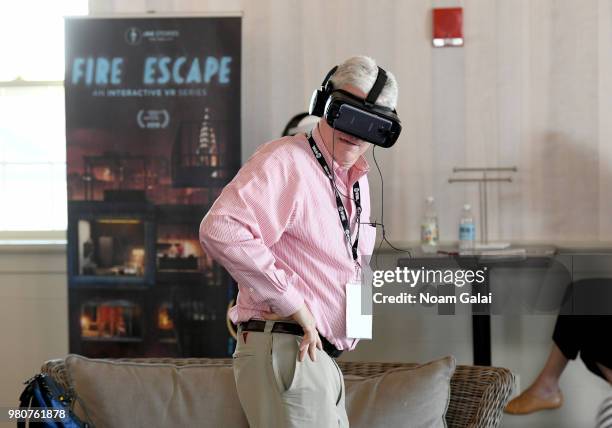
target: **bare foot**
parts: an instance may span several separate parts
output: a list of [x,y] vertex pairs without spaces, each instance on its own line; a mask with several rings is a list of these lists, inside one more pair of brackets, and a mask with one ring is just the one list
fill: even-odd
[[508,403],[504,412],[511,414],[528,414],[537,411],[547,409],[555,409],[561,407],[563,400],[563,396],[560,389],[555,384],[539,379],[519,395]]

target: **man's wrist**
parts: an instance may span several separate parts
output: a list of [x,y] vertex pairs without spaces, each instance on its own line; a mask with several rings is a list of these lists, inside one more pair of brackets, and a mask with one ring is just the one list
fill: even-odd
[[303,328],[305,332],[311,332],[316,330],[316,324],[314,318],[310,312],[305,304],[299,309],[299,310],[292,314],[292,318]]
[[316,331],[316,326],[314,323],[306,326],[302,326],[302,328],[304,331],[305,332],[312,332]]

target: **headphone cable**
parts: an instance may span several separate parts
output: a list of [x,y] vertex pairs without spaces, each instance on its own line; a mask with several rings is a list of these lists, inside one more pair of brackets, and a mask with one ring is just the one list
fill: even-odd
[[[381,184],[381,220],[380,224],[376,221],[372,222],[361,223],[360,218],[356,218],[359,225],[364,224],[376,227],[381,227],[382,233],[382,238],[378,246],[376,258],[377,258],[384,241],[388,246],[394,250],[400,252],[407,253],[409,258],[412,258],[412,253],[408,250],[399,248],[390,243],[386,236],[386,231],[384,223],[384,181],[383,176],[375,155],[376,145],[373,145],[372,156],[380,178]],[[336,129],[334,125],[332,129],[332,183],[335,190],[344,197],[354,202],[354,199],[349,196],[342,193],[338,188],[335,181],[335,172],[333,166],[335,162],[335,135]],[[359,229],[358,227],[357,233],[359,233]]]
[[375,153],[376,145],[374,145],[372,152],[373,159],[379,175],[381,183],[381,222],[379,223],[375,221],[370,223],[369,224],[375,227],[380,225],[382,232],[382,238],[378,246],[377,255],[380,251],[383,242],[385,242],[393,249],[397,251],[407,253],[409,258],[413,258],[411,252],[408,250],[398,248],[391,244],[386,237],[386,232],[384,224],[384,181],[382,173],[376,158]]

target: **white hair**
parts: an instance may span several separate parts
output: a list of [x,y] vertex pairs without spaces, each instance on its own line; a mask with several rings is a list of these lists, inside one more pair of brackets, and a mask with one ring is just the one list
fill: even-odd
[[[345,85],[349,84],[358,88],[366,94],[370,91],[376,80],[378,72],[378,67],[374,59],[367,56],[354,56],[340,64],[330,80],[335,88],[340,88]],[[398,87],[397,82],[393,74],[385,69],[387,76],[387,80],[376,102],[376,104],[395,109],[397,104],[398,92]]]

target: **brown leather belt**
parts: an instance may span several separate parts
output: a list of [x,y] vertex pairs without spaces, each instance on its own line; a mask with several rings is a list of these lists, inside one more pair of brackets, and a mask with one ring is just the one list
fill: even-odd
[[[271,331],[273,333],[282,333],[291,334],[299,336],[303,336],[304,334],[302,327],[298,324],[294,323],[275,321]],[[246,331],[263,332],[265,328],[265,321],[261,320],[249,320],[249,321],[238,323],[242,331]],[[323,349],[330,357],[335,358],[339,357],[343,351],[338,349],[323,336],[319,334],[323,347]]]

